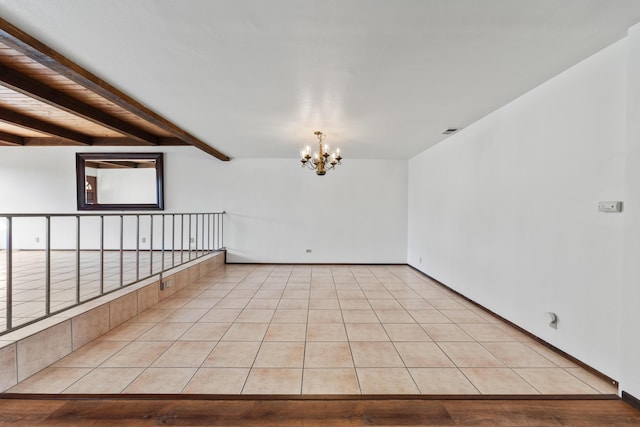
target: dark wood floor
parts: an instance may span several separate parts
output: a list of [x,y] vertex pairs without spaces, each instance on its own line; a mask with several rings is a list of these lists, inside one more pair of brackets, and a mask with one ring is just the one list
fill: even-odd
[[161,425],[220,426],[380,426],[384,425],[409,426],[640,426],[640,412],[618,399],[526,399],[390,399],[370,398],[348,399],[255,399],[196,399],[118,398],[0,398],[0,425],[15,426],[86,426],[90,425],[139,426]]

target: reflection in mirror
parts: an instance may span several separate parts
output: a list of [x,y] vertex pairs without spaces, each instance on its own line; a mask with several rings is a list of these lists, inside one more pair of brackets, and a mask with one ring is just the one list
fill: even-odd
[[162,153],[103,153],[99,154],[77,153],[76,158],[78,203],[78,210],[130,210],[163,209],[163,158]]
[[156,182],[155,165],[155,160],[118,160],[109,159],[105,160],[85,161],[85,184],[87,196],[85,201],[89,204],[129,204],[133,203],[152,204],[157,203],[157,195],[155,189]]

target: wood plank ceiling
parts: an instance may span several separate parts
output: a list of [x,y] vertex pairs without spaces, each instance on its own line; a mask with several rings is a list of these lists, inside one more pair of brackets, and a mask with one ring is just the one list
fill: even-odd
[[0,17],[0,145],[19,146],[54,146],[65,145],[88,146],[144,146],[191,145],[223,161],[229,161],[228,157],[110,85],[6,21]]

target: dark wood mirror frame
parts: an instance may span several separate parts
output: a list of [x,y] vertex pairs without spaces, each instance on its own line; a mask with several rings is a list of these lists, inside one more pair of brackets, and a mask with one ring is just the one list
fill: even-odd
[[[163,183],[163,153],[127,153],[119,152],[117,153],[76,153],[77,200],[77,204],[78,210],[164,210]],[[86,168],[88,162],[97,161],[105,161],[108,160],[135,160],[155,162],[156,182],[156,203],[137,203],[115,204],[88,203],[86,195]]]

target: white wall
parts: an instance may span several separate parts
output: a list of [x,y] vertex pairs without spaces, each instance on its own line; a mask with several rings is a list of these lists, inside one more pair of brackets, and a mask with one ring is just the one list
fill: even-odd
[[[136,147],[135,151],[161,151],[165,153],[165,212],[206,212],[226,210],[225,223],[225,244],[230,262],[361,263],[406,263],[407,209],[407,161],[345,159],[342,166],[322,177],[301,168],[298,159],[237,159],[230,162],[221,162],[191,147],[163,147],[159,149]],[[75,151],[115,151],[102,148],[92,150],[69,147],[0,147],[0,213],[76,213],[75,174]],[[37,245],[34,238],[44,230],[43,225],[36,227],[25,227],[24,238],[15,242],[15,247],[43,247],[43,238]]]
[[134,169],[98,169],[96,174],[98,185],[98,203],[105,204],[130,204],[134,203],[143,204],[155,204],[158,202],[156,188],[156,172],[155,168],[138,168]]
[[640,399],[640,336],[638,329],[640,322],[640,23],[629,29],[628,42],[628,55],[629,65],[628,69],[627,110],[626,181],[624,251],[625,255],[623,272],[622,291],[620,296],[621,306],[621,371],[620,388]]
[[257,261],[261,262],[368,263],[406,263],[407,183],[407,161],[377,160],[345,160],[341,166],[321,177],[301,168],[299,162],[289,159],[238,159],[223,163],[192,150],[166,158],[166,172],[171,178],[181,171],[181,180],[169,179],[165,188],[172,198],[167,198],[167,208],[200,211],[205,209],[226,210],[229,215],[225,216],[225,246],[229,248],[228,260],[235,262]]
[[[619,378],[619,299],[622,255],[621,246],[624,214],[605,214],[597,211],[597,202],[604,200],[623,200],[626,96],[626,40],[621,40],[409,161],[408,260],[410,264],[613,378]],[[545,312],[556,312],[560,320],[557,331],[549,327]]]
[[76,212],[76,188],[75,155],[76,147],[58,147],[54,148],[34,147],[5,147],[0,147],[0,213],[28,213],[43,212],[43,208],[52,213]]

